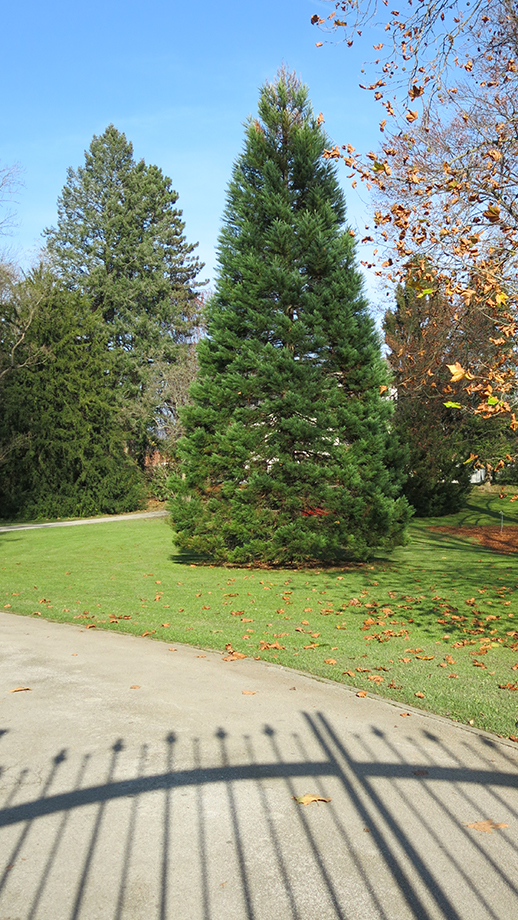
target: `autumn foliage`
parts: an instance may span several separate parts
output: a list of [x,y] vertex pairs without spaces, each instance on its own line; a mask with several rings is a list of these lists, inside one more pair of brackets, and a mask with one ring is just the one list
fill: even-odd
[[333,10],[326,19],[315,15],[311,21],[322,30],[343,38],[347,46],[359,40],[363,30],[375,22],[382,27],[385,40],[374,45],[376,59],[365,67],[364,89],[371,92],[382,108],[380,149],[360,154],[350,144],[326,150],[325,157],[344,160],[354,184],[360,179],[374,195],[374,213],[371,231],[383,254],[374,269],[390,281],[404,281],[412,264],[414,281],[422,294],[438,286],[446,300],[449,323],[455,323],[460,312],[478,313],[486,324],[489,352],[482,359],[461,361],[460,355],[451,362],[451,384],[462,382],[462,406],[486,418],[503,413],[514,432],[518,427],[516,403],[517,365],[514,345],[517,329],[518,297],[518,215],[516,204],[518,189],[518,17],[513,0],[476,0],[463,11],[458,0],[404,4],[404,12],[358,0],[332,1]]

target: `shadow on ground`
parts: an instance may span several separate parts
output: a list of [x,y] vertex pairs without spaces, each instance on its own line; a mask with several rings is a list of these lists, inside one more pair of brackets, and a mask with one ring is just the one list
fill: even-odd
[[[466,733],[462,759],[447,748],[441,738],[424,729],[405,738],[403,721],[397,747],[379,728],[366,726],[361,735],[337,731],[324,713],[304,712],[302,731],[293,733],[267,725],[253,737],[216,726],[211,738],[181,737],[173,733],[136,748],[118,738],[109,750],[60,750],[37,776],[26,766],[0,774],[0,792],[5,796],[0,809],[0,918],[55,920],[145,918],[184,920],[271,920],[325,920],[331,918],[506,920],[518,916],[517,774],[512,752],[484,737]],[[292,797],[310,792],[332,801],[299,806]],[[488,832],[467,825],[490,820],[507,825]],[[0,751],[11,732],[0,730]]]

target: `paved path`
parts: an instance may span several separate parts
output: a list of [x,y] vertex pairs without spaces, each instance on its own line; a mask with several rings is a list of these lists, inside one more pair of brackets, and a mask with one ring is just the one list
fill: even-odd
[[168,516],[169,512],[164,510],[152,512],[140,512],[91,518],[85,518],[66,521],[47,522],[43,523],[0,526],[0,532],[16,530],[34,529],[41,528],[74,526],[87,524],[106,523],[117,521],[161,517]]
[[[138,638],[0,613],[0,920],[268,920],[515,920],[518,916],[518,745],[377,698],[360,699],[349,689],[252,659],[225,662],[220,654]],[[292,799],[309,792],[331,800],[302,807]],[[486,832],[491,821],[505,826]]]

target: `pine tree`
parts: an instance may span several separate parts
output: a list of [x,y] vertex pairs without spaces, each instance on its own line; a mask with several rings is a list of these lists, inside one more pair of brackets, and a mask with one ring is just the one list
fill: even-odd
[[[19,362],[0,382],[1,417],[0,422],[0,444],[8,445],[0,469],[0,518],[21,517],[27,519],[126,512],[138,507],[144,492],[141,472],[125,451],[126,433],[121,425],[117,398],[113,387],[105,324],[85,298],[67,291],[46,272],[38,269],[19,285],[23,288],[18,297],[37,305],[19,352]],[[27,354],[32,360],[23,362]]]
[[345,225],[345,205],[333,165],[322,157],[326,138],[311,110],[307,88],[292,75],[281,71],[276,82],[260,89],[259,118],[248,121],[244,150],[234,167],[219,245],[219,276],[207,316],[207,336],[199,345],[199,377],[191,389],[192,405],[183,412],[185,436],[180,443],[183,476],[173,480],[175,495],[171,507],[179,547],[205,553],[222,562],[287,564],[316,560],[330,561],[348,555],[363,559],[378,547],[392,547],[402,541],[408,510],[405,500],[398,498],[401,482],[399,449],[389,438],[390,402],[379,394],[386,386],[386,374],[356,265],[352,238]]
[[192,253],[196,246],[186,241],[182,213],[176,206],[178,196],[171,186],[171,180],[156,166],[134,161],[132,144],[111,124],[101,136],[94,136],[82,167],[68,170],[67,181],[59,198],[57,227],[46,229],[47,247],[53,265],[69,290],[85,294],[105,319],[109,332],[109,347],[117,353],[119,369],[118,390],[122,405],[132,418],[134,434],[136,454],[145,451],[146,429],[156,427],[153,420],[168,400],[164,389],[168,366],[190,360],[188,347],[197,318],[197,305],[194,281],[202,266]]

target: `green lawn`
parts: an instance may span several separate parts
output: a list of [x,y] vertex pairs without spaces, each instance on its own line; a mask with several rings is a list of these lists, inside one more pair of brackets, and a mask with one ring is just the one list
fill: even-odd
[[473,542],[430,530],[431,525],[500,523],[500,510],[504,511],[504,525],[518,525],[518,504],[499,499],[497,493],[475,490],[462,513],[448,518],[412,521],[409,545],[371,563],[330,570],[283,570],[231,569],[208,566],[174,554],[172,531],[163,518],[0,533],[0,588],[4,611],[140,635],[224,651],[228,643],[236,651],[338,681],[507,736],[518,734],[518,569],[516,555],[499,555]]

